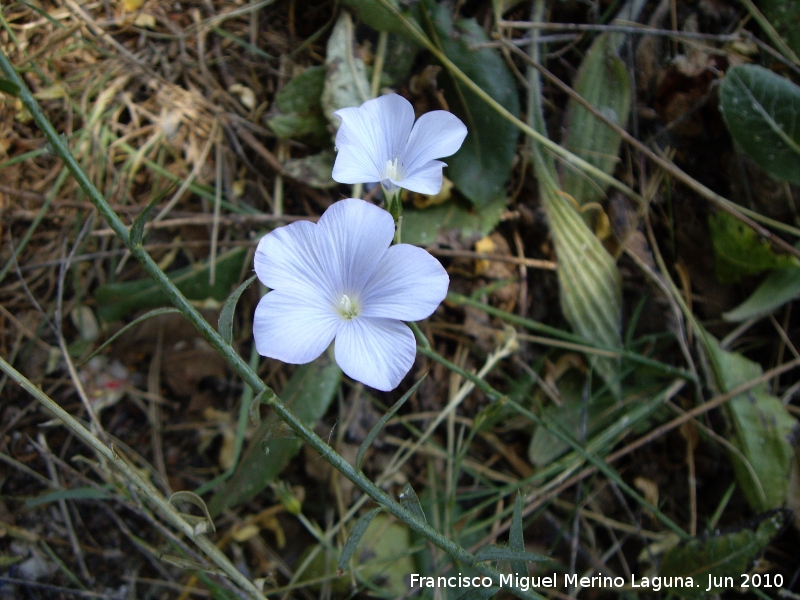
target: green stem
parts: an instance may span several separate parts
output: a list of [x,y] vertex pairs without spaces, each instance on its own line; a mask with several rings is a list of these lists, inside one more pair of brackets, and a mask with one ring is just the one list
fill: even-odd
[[[410,528],[465,565],[475,568],[478,573],[499,581],[500,572],[476,560],[474,555],[408,513],[404,507],[366,477],[358,472],[311,429],[302,422],[258,376],[240,356],[223,339],[187,300],[143,248],[141,243],[134,246],[131,242],[129,230],[83,171],[62,139],[42,111],[37,102],[16,72],[4,53],[0,51],[0,68],[20,89],[20,99],[52,146],[55,154],[61,158],[87,196],[117,235],[177,308],[253,390],[255,394],[261,394],[263,399],[292,430],[360,489]],[[220,557],[225,561],[219,566],[224,569],[230,564],[226,557],[206,538],[191,536],[215,561]],[[508,587],[520,598],[543,600],[541,595],[515,587]],[[248,580],[245,590],[255,589]],[[93,437],[93,444],[103,445]],[[244,578],[236,571],[237,580]],[[184,532],[188,524],[182,521]]]

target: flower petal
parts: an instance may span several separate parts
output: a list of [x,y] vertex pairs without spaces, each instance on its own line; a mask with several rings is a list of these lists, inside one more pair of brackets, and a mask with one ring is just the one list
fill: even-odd
[[415,171],[426,166],[431,160],[449,156],[458,151],[467,134],[467,127],[454,115],[446,111],[433,111],[423,115],[414,125],[400,160],[405,177],[413,177]]
[[390,94],[366,102],[359,107],[341,109],[333,113],[343,121],[336,135],[337,156],[335,160],[332,176],[334,180],[343,183],[360,183],[377,182],[383,179],[383,172],[387,161],[399,158],[412,130],[414,119],[413,106],[404,98],[395,94]]
[[357,199],[346,199],[335,203],[328,208],[319,220],[318,226],[329,238],[327,255],[320,257],[324,262],[326,272],[337,273],[339,285],[337,303],[342,294],[354,294],[358,297],[386,252],[394,235],[394,221],[388,212],[368,202]]
[[341,278],[333,263],[327,260],[331,253],[329,237],[320,232],[318,225],[307,221],[299,221],[276,229],[265,236],[259,242],[254,259],[255,270],[261,282],[270,288],[292,293],[298,296],[317,301],[320,306],[338,302],[338,282]]
[[310,362],[319,356],[331,343],[342,320],[329,303],[321,305],[304,297],[278,290],[266,294],[260,301],[256,309],[253,324],[253,334],[257,349],[260,355],[280,360],[292,364],[302,364]]
[[360,317],[345,322],[336,336],[335,349],[336,362],[349,377],[381,391],[389,391],[397,387],[413,365],[416,352],[414,335],[406,325],[397,320],[389,319]]
[[436,195],[441,191],[443,179],[442,168],[448,165],[440,161],[434,159],[423,165],[416,167],[414,171],[401,180],[397,181],[392,180],[396,185],[417,193],[428,195]]
[[399,244],[389,248],[370,279],[361,296],[362,312],[363,317],[380,317],[410,321],[416,321],[429,317],[446,296],[449,284],[449,277],[440,262],[423,249],[407,244]]

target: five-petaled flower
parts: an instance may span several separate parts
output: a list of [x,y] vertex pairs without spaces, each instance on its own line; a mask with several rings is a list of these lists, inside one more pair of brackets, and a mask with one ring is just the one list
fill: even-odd
[[412,366],[416,351],[414,334],[402,321],[416,321],[428,317],[445,298],[450,279],[439,262],[423,249],[407,244],[390,245],[394,234],[394,221],[388,212],[363,200],[347,199],[332,204],[316,223],[299,221],[277,229],[262,238],[255,253],[255,270],[261,282],[272,290],[263,297],[257,307],[253,327],[257,350],[262,355],[293,364],[307,363],[318,357],[335,338],[335,361],[349,377],[379,390],[388,391],[396,387]]
[[336,137],[337,154],[332,176],[335,181],[350,184],[380,182],[389,193],[399,187],[423,194],[436,195],[441,189],[444,163],[435,159],[450,156],[459,149],[467,134],[466,126],[451,113],[439,110],[426,113],[414,124],[414,109],[406,99],[396,94],[390,94],[367,101],[359,107],[345,108],[334,112],[342,121]]

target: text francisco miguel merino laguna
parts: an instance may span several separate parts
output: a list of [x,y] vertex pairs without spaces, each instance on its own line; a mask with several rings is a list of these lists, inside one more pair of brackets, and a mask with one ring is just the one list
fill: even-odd
[[[456,576],[447,576],[430,577],[412,573],[409,581],[411,588],[467,588],[482,587],[486,588],[498,585],[489,576],[465,576],[460,573]],[[558,587],[559,575],[541,576],[524,576],[505,574],[499,578],[499,587],[515,588],[525,591],[533,589]],[[690,588],[699,587],[691,577],[670,576],[666,577],[655,576],[638,578],[633,574],[628,585],[632,588],[647,588],[651,591],[659,591],[663,588],[683,587]],[[564,587],[579,586],[583,588],[621,588],[626,586],[627,581],[622,577],[597,576],[587,577],[580,577],[575,574],[562,574],[561,579]],[[709,578],[709,589],[713,586]]]

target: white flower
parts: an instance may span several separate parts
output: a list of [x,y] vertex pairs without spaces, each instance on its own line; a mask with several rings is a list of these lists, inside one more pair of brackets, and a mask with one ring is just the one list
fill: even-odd
[[382,391],[393,390],[412,367],[416,351],[414,334],[402,321],[415,321],[428,317],[445,298],[450,279],[439,262],[423,249],[407,244],[390,245],[394,234],[394,221],[388,212],[363,200],[347,199],[334,203],[317,222],[299,221],[277,229],[262,238],[255,253],[255,270],[262,283],[273,290],[261,299],[255,313],[253,328],[257,350],[262,355],[293,364],[302,364],[314,360],[335,340],[335,361],[349,377]]
[[390,191],[398,187],[433,196],[440,191],[442,184],[442,169],[446,164],[434,159],[452,155],[459,149],[467,134],[466,126],[451,113],[444,111],[427,112],[414,124],[414,109],[405,98],[391,93],[366,102],[359,107],[341,109],[333,113],[343,120],[336,137],[337,154],[332,175],[335,181],[349,184],[379,182]]

